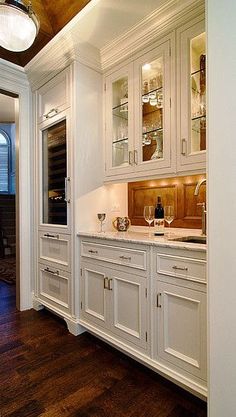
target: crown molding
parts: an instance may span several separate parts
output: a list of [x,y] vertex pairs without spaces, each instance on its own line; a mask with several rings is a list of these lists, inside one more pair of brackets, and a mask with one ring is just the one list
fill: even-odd
[[78,61],[87,66],[98,71],[101,71],[100,58],[100,53],[98,49],[87,43],[80,41],[76,35],[76,31],[70,32],[66,33],[63,33],[50,41],[33,59],[25,67],[25,71],[28,77],[31,87],[33,91],[42,86],[74,61]]
[[170,0],[129,30],[101,49],[101,67],[103,71],[112,67],[112,66],[129,57],[139,50],[145,47],[162,36],[175,29],[187,21],[198,15],[204,14],[205,6],[204,0]]
[[69,65],[72,61],[76,60],[98,71],[101,71],[100,58],[100,51],[96,48],[88,43],[79,38],[79,22],[94,6],[102,0],[91,0],[81,11],[30,61],[24,68],[33,91],[40,87]]
[[28,87],[29,85],[28,79],[24,69],[22,67],[10,62],[3,59],[0,59],[0,74],[1,80],[5,80],[4,79],[8,82],[14,83],[18,83],[22,86]]
[[99,72],[105,72],[116,64],[124,60],[148,45],[164,36],[193,18],[204,14],[205,5],[203,0],[169,0],[162,6],[156,10],[132,28],[99,50],[79,37],[79,21],[85,14],[101,0],[91,0],[82,12],[73,18],[43,49],[26,65],[24,69],[30,84],[33,91],[42,86],[74,61],[77,61]]

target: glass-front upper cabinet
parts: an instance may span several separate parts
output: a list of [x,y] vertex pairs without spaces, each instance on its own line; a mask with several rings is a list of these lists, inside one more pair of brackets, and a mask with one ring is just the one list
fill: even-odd
[[107,156],[107,168],[113,176],[119,173],[124,173],[129,171],[129,168],[132,164],[132,154],[131,156],[132,146],[131,142],[132,138],[132,122],[133,118],[132,109],[132,87],[131,83],[132,73],[132,64],[131,64],[107,77],[106,82],[106,132],[107,142],[106,146]]
[[64,118],[47,127],[43,128],[41,135],[42,140],[41,145],[42,167],[41,182],[42,180],[42,198],[41,223],[49,225],[68,226],[68,205],[71,201],[68,197],[70,179],[68,175],[67,124],[66,118]]
[[134,64],[135,92],[135,161],[137,164],[137,170],[160,170],[165,169],[166,174],[170,168],[170,155],[171,127],[170,123],[171,117],[171,104],[170,100],[171,94],[171,76],[170,53],[170,41],[167,41],[150,52],[142,56]]
[[179,139],[180,151],[179,168],[183,170],[195,169],[205,169],[206,151],[206,86],[206,37],[203,20],[202,21],[179,33],[180,61],[178,67],[179,93],[180,129],[179,131],[180,135]]

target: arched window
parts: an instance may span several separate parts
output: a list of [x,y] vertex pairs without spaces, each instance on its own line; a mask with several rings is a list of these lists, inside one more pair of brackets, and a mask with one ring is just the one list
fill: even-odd
[[0,193],[8,193],[9,191],[9,177],[10,165],[9,167],[10,161],[10,140],[6,133],[0,130]]

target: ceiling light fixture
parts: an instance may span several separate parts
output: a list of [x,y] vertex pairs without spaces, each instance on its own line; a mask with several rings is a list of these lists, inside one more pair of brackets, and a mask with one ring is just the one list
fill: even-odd
[[21,0],[0,0],[0,46],[10,51],[17,52],[24,51],[28,49],[33,43],[38,33],[39,29],[39,21],[36,15],[32,9],[31,1],[29,2],[27,7]]

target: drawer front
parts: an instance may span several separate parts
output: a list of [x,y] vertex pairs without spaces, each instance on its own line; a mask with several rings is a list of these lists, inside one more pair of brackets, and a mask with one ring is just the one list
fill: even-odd
[[112,263],[127,266],[133,268],[146,271],[147,269],[147,255],[146,251],[139,250],[102,244],[87,242],[82,241],[81,255],[84,257],[101,260]]
[[64,271],[41,264],[39,264],[39,297],[43,299],[53,306],[51,307],[55,306],[63,311],[68,311],[69,307],[69,285],[70,275]]
[[52,80],[47,83],[42,87],[38,90],[37,94],[38,110],[38,121],[39,123],[49,119],[53,117],[57,114],[69,107],[68,79],[69,75],[67,70],[59,74]]
[[59,264],[61,268],[70,271],[71,265],[70,259],[71,247],[71,240],[70,235],[48,232],[39,232],[39,260],[43,262],[45,261]]
[[182,257],[175,256],[171,255],[157,253],[156,257],[157,261],[156,266],[156,272],[159,274],[165,275],[197,281],[206,282],[206,260],[200,260],[192,258]]

